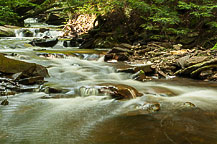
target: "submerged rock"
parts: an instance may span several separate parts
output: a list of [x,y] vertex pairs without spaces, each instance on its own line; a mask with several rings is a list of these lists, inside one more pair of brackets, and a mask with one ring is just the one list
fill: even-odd
[[2,101],[1,104],[2,105],[6,106],[7,105],[9,104],[8,100],[6,99]]
[[18,81],[20,84],[29,85],[38,84],[42,84],[44,81],[44,77],[38,76],[34,76],[36,77],[33,77],[21,79]]
[[175,91],[165,87],[159,86],[152,86],[148,88],[147,91],[148,94],[152,94],[161,96],[166,97],[171,97],[176,96],[181,93],[179,91]]
[[161,106],[160,103],[155,102],[149,103],[145,102],[142,104],[133,104],[131,107],[131,105],[125,108],[124,109],[124,115],[129,116],[144,115],[145,115],[157,112],[161,110]]

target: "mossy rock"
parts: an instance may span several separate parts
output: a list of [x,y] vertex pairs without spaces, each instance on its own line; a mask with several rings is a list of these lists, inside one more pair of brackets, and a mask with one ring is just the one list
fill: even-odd
[[0,37],[15,37],[14,29],[13,31],[11,28],[8,28],[1,26],[0,27]]
[[33,37],[34,33],[33,35],[33,32],[29,31],[31,30],[25,29],[23,31],[24,37]]

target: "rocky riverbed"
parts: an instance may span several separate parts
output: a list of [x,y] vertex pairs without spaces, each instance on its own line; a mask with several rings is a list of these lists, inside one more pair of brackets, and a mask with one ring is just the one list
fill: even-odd
[[[140,81],[143,81],[155,79],[160,79],[164,78],[168,79],[176,77],[182,77],[195,79],[199,80],[210,81],[217,81],[217,57],[216,50],[206,50],[201,47],[196,47],[192,49],[182,49],[182,44],[172,45],[166,41],[165,43],[159,42],[151,42],[146,45],[138,46],[134,46],[127,44],[118,44],[109,51],[105,56],[105,62],[125,62],[126,67],[121,70],[126,72],[135,73],[134,78]],[[139,65],[133,67],[129,65]],[[139,68],[135,67],[141,67]]]
[[[30,45],[35,37],[21,37],[22,33],[17,37],[5,37],[0,39],[0,99],[1,103],[0,108],[0,144],[15,143],[48,143],[99,144],[103,143],[122,144],[142,143],[146,144],[185,143],[216,143],[216,127],[217,111],[216,107],[217,97],[216,84],[215,80],[208,77],[201,77],[201,73],[205,73],[205,68],[207,65],[209,71],[215,72],[215,66],[212,70],[211,68],[215,63],[215,56],[214,51],[202,50],[198,48],[194,50],[182,49],[181,45],[171,45],[154,42],[139,46],[134,46],[127,44],[119,44],[111,49],[80,49],[77,47],[63,46],[64,42],[60,38],[55,46]],[[33,35],[42,40],[43,43],[48,41],[44,41],[43,34],[40,38],[33,30]],[[182,75],[186,77],[190,77],[197,80],[180,78],[176,75]],[[191,77],[191,75],[199,74],[199,77]],[[206,79],[213,81],[206,82]],[[53,32],[56,34],[60,32]]]

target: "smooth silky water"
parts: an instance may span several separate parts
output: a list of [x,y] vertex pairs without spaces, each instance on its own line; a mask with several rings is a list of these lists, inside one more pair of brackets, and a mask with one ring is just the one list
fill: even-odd
[[[50,75],[46,80],[45,86],[49,86],[67,90],[67,94],[71,97],[63,98],[58,98],[43,99],[49,95],[43,92],[20,93],[13,96],[9,96],[9,106],[0,106],[0,144],[103,144],[201,144],[217,144],[217,94],[216,83],[192,81],[193,80],[178,79],[162,81],[142,82],[132,80],[130,74],[116,72],[112,65],[104,62],[102,57],[94,60],[87,60],[95,55],[85,55],[83,59],[76,57],[55,58],[50,57],[46,58],[37,56],[37,51],[32,51],[38,47],[26,47],[25,43],[29,43],[30,39],[20,38],[2,38],[0,41],[0,52],[9,54],[14,53],[19,54],[13,57],[15,59],[38,63],[47,67]],[[135,99],[120,101],[112,99],[105,95],[101,95],[95,90],[95,86],[102,83],[108,83],[123,84],[131,86],[135,88],[144,95]],[[148,112],[146,103],[160,103],[160,110],[155,112]],[[175,94],[171,96],[157,93],[156,89],[165,90]],[[1,101],[6,97],[0,97]],[[68,50],[74,48],[64,48]]]

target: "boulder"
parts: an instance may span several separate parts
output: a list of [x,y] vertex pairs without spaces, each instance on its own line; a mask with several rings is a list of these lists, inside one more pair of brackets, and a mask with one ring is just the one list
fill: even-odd
[[115,47],[111,49],[108,53],[124,53],[133,54],[133,51],[128,49],[128,48]]
[[57,93],[67,92],[67,91],[59,88],[51,87],[46,87],[42,89],[44,90],[43,91],[48,94]]
[[[38,83],[36,82],[42,80],[42,78],[47,77],[49,76],[48,72],[46,68],[40,65],[33,63],[29,63],[22,61],[20,61],[12,59],[6,57],[2,54],[0,54],[0,72],[6,75],[8,75],[14,78],[14,80],[18,81],[22,81],[20,82],[23,83],[27,84],[26,80],[25,79],[27,78],[29,82],[28,84]],[[37,78],[41,77],[40,78],[40,79]],[[30,78],[31,76],[31,80]],[[24,80],[21,80],[22,79]],[[26,82],[23,82],[24,81]]]
[[133,79],[140,81],[144,81],[151,80],[154,78],[146,74],[141,70],[139,71],[132,75],[132,79]]
[[15,37],[15,33],[13,29],[2,26],[0,26],[0,37]]
[[143,95],[140,93],[134,88],[128,85],[122,84],[116,84],[108,83],[104,83],[99,85],[102,86],[100,90],[99,89],[100,93],[105,93],[109,94],[112,98],[119,100],[126,99],[132,99]]
[[66,47],[77,47],[82,43],[83,43],[84,40],[80,38],[73,38],[71,39],[67,39],[63,41],[63,46]]
[[23,36],[24,37],[33,37],[34,33],[33,35],[33,32],[28,29],[24,29],[22,30]]
[[93,38],[89,38],[91,39],[84,40],[81,44],[79,48],[82,49],[89,49],[93,48],[94,42],[95,40]]
[[35,38],[37,39],[32,39],[34,40],[29,43],[34,46],[45,47],[52,47],[56,45],[58,41],[58,39],[56,38],[45,38],[41,39]]

